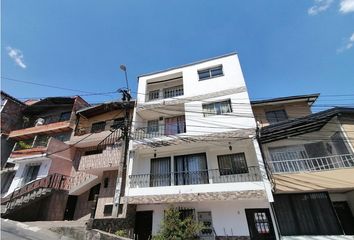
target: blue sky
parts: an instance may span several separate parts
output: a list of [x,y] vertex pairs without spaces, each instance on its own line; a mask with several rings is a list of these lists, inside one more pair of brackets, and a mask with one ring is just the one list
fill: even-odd
[[[1,63],[2,89],[14,96],[20,98],[68,95],[75,95],[84,93],[111,92],[125,85],[123,72],[119,68],[120,64],[126,64],[131,88],[136,91],[136,77],[142,74],[188,63],[236,51],[239,57],[251,98],[254,99],[320,92],[323,96],[320,100],[320,104],[337,105],[341,103],[354,104],[354,0],[327,0],[245,1],[223,0],[218,1],[194,0],[128,1],[107,0],[103,1],[81,0],[46,0],[2,0],[2,28]],[[8,80],[3,77],[43,84],[47,84],[76,90],[72,91],[37,86]],[[84,97],[90,102],[100,102],[118,98],[117,94]],[[332,97],[327,95],[344,95],[353,96]]]

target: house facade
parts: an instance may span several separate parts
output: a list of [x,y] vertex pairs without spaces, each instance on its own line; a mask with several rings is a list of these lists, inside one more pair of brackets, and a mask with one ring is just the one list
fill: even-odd
[[[93,218],[100,219],[117,217],[113,213],[114,198],[116,190],[116,182],[121,161],[122,143],[122,134],[121,129],[124,124],[124,118],[126,109],[123,102],[111,102],[85,108],[76,112],[77,118],[76,128],[72,135],[69,145],[74,146],[76,150],[75,158],[73,164],[73,169],[71,175],[73,179],[69,195],[65,220],[72,220]],[[128,104],[128,110],[131,115],[134,107],[134,101]],[[92,214],[92,208],[97,209]],[[95,195],[99,195],[96,200]]]
[[26,106],[22,112],[22,124],[10,132],[8,138],[16,142],[7,161],[9,163],[14,165],[15,174],[7,191],[3,193],[2,204],[7,206],[1,216],[12,219],[24,221],[35,220],[62,220],[65,210],[65,205],[67,198],[67,192],[70,186],[70,175],[75,151],[67,143],[70,139],[72,132],[75,127],[76,117],[75,112],[79,109],[89,105],[81,97],[49,97],[32,103]]
[[319,235],[323,239],[335,239],[338,235],[354,235],[354,165],[353,144],[354,108],[333,108],[315,113],[311,113],[311,106],[319,95],[315,94],[273,99],[252,102],[255,116],[260,125],[264,126],[260,132],[260,140],[266,163],[273,184],[274,200],[274,208],[279,226],[280,234],[286,239],[292,236],[304,236],[308,238]]
[[275,239],[276,229],[270,204],[273,200],[261,153],[256,137],[256,125],[240,65],[236,53],[223,56],[140,76],[138,85],[137,104],[133,119],[132,136],[128,166],[127,182],[124,203],[136,205],[136,215],[135,234],[138,239],[147,239],[158,232],[164,212],[170,206],[179,208],[182,216],[190,216],[204,224],[205,228],[199,235],[203,239],[227,239],[250,239],[250,236]]

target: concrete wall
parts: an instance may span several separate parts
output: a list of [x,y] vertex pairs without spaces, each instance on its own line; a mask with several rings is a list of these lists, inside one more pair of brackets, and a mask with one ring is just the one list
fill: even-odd
[[351,144],[351,149],[353,153],[354,151],[354,118],[353,116],[345,115],[339,117],[339,120],[343,129],[344,133],[346,136],[348,140]]
[[207,201],[196,203],[187,203],[171,205],[164,204],[146,205],[137,205],[137,211],[153,211],[153,234],[156,234],[160,228],[160,224],[163,219],[164,210],[171,206],[178,207],[187,208],[191,208],[195,209],[195,212],[211,211],[212,217],[213,226],[218,236],[249,236],[249,233],[247,221],[245,213],[245,209],[254,208],[269,208],[269,203],[265,201],[250,200],[248,201],[242,201]]
[[48,174],[58,173],[59,174],[70,176],[73,165],[73,161],[75,154],[75,148],[73,148],[66,144],[56,139],[52,138],[51,138],[49,143],[48,144],[48,148],[47,153],[52,160],[52,161]]
[[253,112],[257,122],[258,120],[261,124],[261,126],[265,126],[269,125],[269,123],[266,117],[266,112],[268,111],[281,110],[285,110],[287,114],[289,120],[301,117],[306,116],[312,113],[310,107],[306,101],[302,102],[288,103],[276,103],[269,105],[256,106],[252,106]]
[[90,217],[91,209],[93,206],[94,202],[92,201],[88,201],[89,195],[90,190],[89,190],[78,196],[76,205],[75,210],[74,216],[74,220],[81,219],[89,219]]

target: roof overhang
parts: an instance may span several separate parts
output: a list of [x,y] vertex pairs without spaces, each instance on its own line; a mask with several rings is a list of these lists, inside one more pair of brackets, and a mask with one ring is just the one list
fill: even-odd
[[337,107],[330,109],[316,113],[303,117],[279,123],[270,125],[262,128],[261,131],[260,141],[263,143],[266,143],[288,138],[288,137],[301,135],[303,134],[320,130],[324,125],[328,123],[333,117],[342,115],[343,114],[354,114],[354,108],[348,108]]
[[[76,114],[78,114],[87,118],[88,118],[102,114],[115,110],[124,109],[125,107],[125,102],[119,101],[114,101],[112,102],[104,103],[97,105],[88,107],[77,111]],[[133,109],[135,105],[135,101],[130,101],[128,104],[128,108],[129,108]]]
[[251,101],[251,104],[253,107],[271,105],[288,103],[301,102],[307,102],[310,107],[315,101],[316,101],[320,94],[318,93],[314,94],[302,95],[274,98],[270,99],[260,100]]

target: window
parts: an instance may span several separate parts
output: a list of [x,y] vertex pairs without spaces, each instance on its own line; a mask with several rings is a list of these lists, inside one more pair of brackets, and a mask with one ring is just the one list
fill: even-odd
[[147,122],[147,133],[155,133],[159,132],[158,120],[151,120]]
[[105,130],[105,128],[106,122],[104,121],[100,121],[102,122],[93,123],[91,129],[91,133],[97,133]]
[[181,86],[178,86],[167,88],[163,90],[163,94],[164,98],[170,98],[180,96],[184,94],[184,92],[183,85],[179,85]]
[[150,101],[153,100],[159,99],[159,90],[153,90],[155,91],[150,91],[149,94],[149,99]]
[[181,133],[185,133],[186,131],[185,116],[177,116],[179,117],[166,118],[165,121],[165,135],[173,135]]
[[150,185],[151,187],[164,186],[169,186],[171,181],[171,176],[170,157],[165,157],[163,158],[159,158],[151,159],[151,168]]
[[220,66],[218,66],[202,70],[198,70],[199,80],[203,80],[208,79],[215,77],[222,76],[223,74],[223,69],[221,64]]
[[104,215],[105,216],[111,216],[112,215],[113,205],[114,204],[106,204],[108,205],[104,205],[104,213],[103,211]]
[[27,168],[25,172],[24,180],[24,184],[25,184],[36,179],[40,168],[40,165],[29,165],[31,166],[27,166]]
[[59,120],[59,122],[64,121],[65,121],[69,120],[71,116],[71,112],[64,112],[62,113],[61,114]]
[[93,201],[95,197],[95,195],[98,195],[100,190],[100,185],[102,184],[98,184],[96,185],[90,189],[88,200],[89,201]]
[[209,182],[206,154],[204,152],[199,154],[194,154],[178,156],[175,156],[175,184],[178,185],[202,184],[208,184]]
[[195,217],[195,210],[193,209],[186,209],[180,208],[179,211],[179,217],[181,221],[182,219],[182,221],[188,218],[190,218],[194,219]]
[[104,179],[104,188],[108,188],[109,180],[109,178],[107,177],[105,178]]
[[119,129],[123,127],[124,125],[124,118],[116,118],[118,119],[114,119],[113,125],[111,127],[114,129]]
[[54,136],[53,137],[58,140],[63,141],[61,142],[69,141],[71,136],[71,132],[66,132],[68,133],[64,133],[58,134]]
[[104,151],[102,150],[91,150],[89,151],[85,151],[85,155],[84,153],[85,156],[91,155],[100,154]]
[[220,175],[230,175],[235,174],[248,173],[248,168],[246,160],[245,155],[244,153],[239,153],[235,154],[221,155],[217,156],[219,168]]
[[226,113],[230,113],[232,112],[231,101],[230,99],[225,101],[220,102],[216,102],[202,105],[203,109],[204,117],[214,115],[221,115]]
[[266,113],[266,117],[269,123],[271,124],[279,122],[288,120],[288,117],[285,110],[282,109],[282,110],[267,111]]

